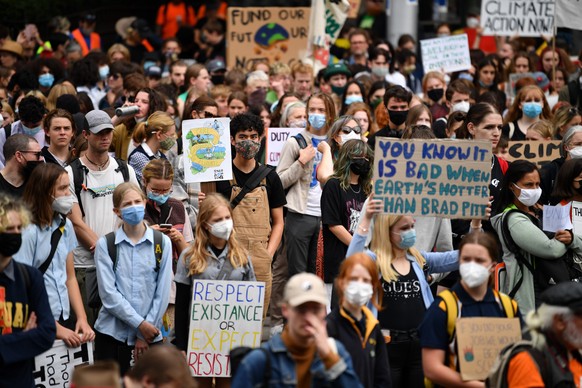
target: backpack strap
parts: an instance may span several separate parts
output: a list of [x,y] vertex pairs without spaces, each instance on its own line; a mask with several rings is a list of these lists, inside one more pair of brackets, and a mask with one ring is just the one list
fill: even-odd
[[437,295],[442,298],[447,316],[447,331],[449,338],[449,343],[454,338],[456,321],[460,314],[460,303],[458,298],[454,292],[450,290],[444,290]]
[[107,244],[107,247],[108,253],[113,263],[113,268],[114,272],[115,272],[117,260],[117,248],[115,242],[115,232],[111,232],[106,235],[105,236]]
[[61,214],[61,221],[57,229],[54,230],[51,236],[50,245],[51,243],[51,249],[47,258],[39,268],[39,271],[44,275],[51,263],[55,254],[60,240],[64,232],[67,217]]
[[163,233],[157,230],[153,230],[154,236],[154,251],[156,263],[155,266],[155,271],[158,272],[160,268],[161,264],[163,249]]
[[497,302],[499,303],[507,318],[514,318],[517,311],[517,306],[514,302],[508,295],[501,293],[496,290],[493,290],[494,295]]
[[78,158],[73,161],[70,164],[73,175],[75,195],[76,195],[81,212],[83,216],[85,215],[83,206],[81,198],[81,193],[83,189],[86,174],[88,173],[87,167],[82,164]]
[[124,182],[128,182],[130,178],[129,174],[129,170],[127,162],[119,158],[115,157],[114,159],[115,159],[119,167],[115,169],[115,172],[121,172],[124,180]]
[[5,132],[5,136],[7,139],[10,135],[11,137],[12,123],[10,123],[10,124],[5,127],[4,128]]
[[300,133],[294,136],[293,136],[296,140],[300,148],[301,149],[305,149],[307,146],[307,142],[304,136]]
[[272,171],[273,167],[268,165],[260,165],[253,174],[247,181],[237,196],[231,201],[231,205],[233,209],[241,202],[245,195],[254,190],[268,174]]

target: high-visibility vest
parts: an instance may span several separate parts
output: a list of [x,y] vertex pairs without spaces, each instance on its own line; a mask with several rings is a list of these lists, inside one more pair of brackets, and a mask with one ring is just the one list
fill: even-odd
[[85,38],[79,29],[75,29],[72,33],[73,38],[78,42],[82,50],[83,57],[85,56],[92,50],[100,49],[101,48],[99,35],[93,31],[90,35],[90,49],[87,45]]

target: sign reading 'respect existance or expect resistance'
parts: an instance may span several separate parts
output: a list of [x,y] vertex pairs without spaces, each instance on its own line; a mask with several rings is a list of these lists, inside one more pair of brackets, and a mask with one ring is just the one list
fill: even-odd
[[230,377],[230,350],[240,346],[259,347],[261,342],[261,336],[265,287],[263,282],[234,281],[194,280],[192,287],[192,304],[190,318],[190,326],[188,344],[187,361],[193,376],[214,377]]
[[467,219],[484,218],[489,198],[489,184],[491,180],[491,143],[473,140],[463,141],[432,140],[403,140],[381,137],[376,139],[374,167],[374,198],[383,200],[385,213]]

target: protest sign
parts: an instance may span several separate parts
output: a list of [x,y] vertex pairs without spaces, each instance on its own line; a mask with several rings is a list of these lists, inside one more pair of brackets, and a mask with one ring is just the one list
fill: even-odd
[[374,198],[382,200],[384,205],[383,213],[466,219],[484,218],[489,198],[489,184],[491,180],[491,143],[486,141],[464,140],[451,141],[443,140],[403,140],[381,137],[376,139],[374,166]]
[[192,288],[192,304],[187,356],[187,361],[193,376],[216,377],[230,377],[230,350],[240,346],[259,347],[261,341],[264,293],[264,282],[201,280],[194,280]]
[[313,58],[314,75],[329,64],[330,54],[330,47],[335,42],[339,35],[347,18],[351,5],[348,0],[313,0],[311,4],[309,25],[307,57]]
[[516,85],[519,80],[523,78],[531,78],[535,80],[535,78],[534,74],[530,72],[525,72],[527,73],[513,73],[509,74],[509,82],[507,82],[505,86],[505,90],[507,97],[512,98],[516,97]]
[[504,347],[522,339],[521,334],[520,322],[518,318],[509,318],[473,317],[471,318],[459,318],[456,322],[456,337],[461,376],[464,381],[475,380],[484,380],[487,376],[497,356]]
[[571,214],[573,227],[572,229],[574,234],[578,235],[582,235],[582,202],[574,201],[571,202],[572,209]]
[[556,2],[556,23],[557,27],[564,27],[573,29],[578,30],[580,29],[580,20],[582,17],[582,5],[579,0],[561,0]]
[[69,386],[73,371],[76,366],[87,364],[93,364],[93,342],[83,344],[79,347],[73,348],[68,348],[62,340],[56,340],[52,348],[41,354],[35,357],[35,363],[33,375],[35,380],[35,388],[45,388],[58,386],[60,387]]
[[572,223],[570,217],[571,203],[564,206],[559,205],[555,206],[548,205],[544,205],[543,210],[543,230],[549,232],[556,232],[559,230],[572,230]]
[[510,141],[508,144],[508,154],[504,157],[508,162],[512,162],[516,160],[520,160],[524,159],[536,164],[540,167],[547,163],[560,157],[560,141]]
[[302,131],[302,128],[269,128],[267,132],[266,146],[265,153],[265,163],[275,167],[278,165],[282,150],[284,145],[290,137],[292,137],[298,134]]
[[483,29],[483,35],[507,36],[532,37],[538,37],[542,35],[552,36],[554,33],[555,0],[483,0],[481,4],[481,26]]
[[184,174],[185,182],[189,183],[194,182],[203,182],[227,180],[232,179],[232,162],[230,138],[230,119],[226,118],[213,118],[211,119],[196,119],[183,121],[182,126],[182,137],[184,154],[183,158],[184,164]]
[[291,63],[304,57],[307,49],[308,27],[310,16],[310,7],[228,7],[226,43],[227,51],[227,64],[229,68],[241,68],[249,71],[257,60],[266,60],[271,64],[278,62]]
[[471,67],[471,62],[467,34],[462,34],[439,38],[429,39],[420,41],[421,45],[421,49],[422,61],[425,73],[431,71],[452,72],[466,70]]

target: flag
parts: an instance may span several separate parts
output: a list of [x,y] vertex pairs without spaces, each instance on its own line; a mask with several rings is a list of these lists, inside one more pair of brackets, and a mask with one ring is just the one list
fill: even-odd
[[556,0],[555,7],[556,7],[555,12],[556,16],[555,21],[557,27],[564,27],[578,30],[582,28],[581,20],[582,18],[582,0]]

